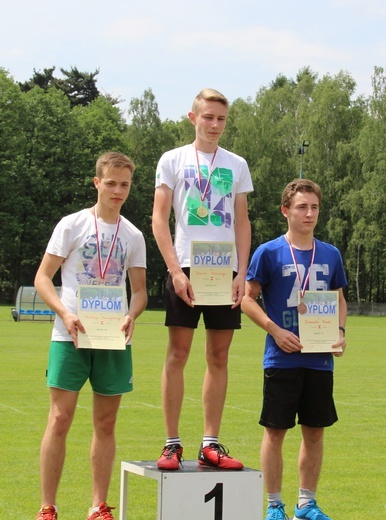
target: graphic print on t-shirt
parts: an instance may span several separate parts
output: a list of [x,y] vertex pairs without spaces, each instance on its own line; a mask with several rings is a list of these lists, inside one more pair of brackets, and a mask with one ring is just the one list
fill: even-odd
[[[216,226],[224,226],[227,228],[231,228],[231,214],[226,208],[226,201],[231,202],[232,196],[233,172],[229,169],[218,167],[214,169],[211,176],[207,165],[200,165],[200,177],[197,173],[197,167],[194,165],[189,165],[184,168],[185,189],[187,198],[188,225],[197,226],[206,226],[210,223]],[[204,206],[207,210],[205,216],[200,216],[199,208]]]
[[[100,276],[100,271],[96,238],[96,234],[92,234],[87,239],[83,246],[78,249],[79,258],[77,274],[77,280],[79,284],[86,285],[110,285],[115,286],[120,285],[125,269],[125,262],[127,254],[127,244],[123,245],[119,237],[117,237],[116,243],[108,264],[104,280]],[[111,243],[114,238],[114,235],[107,236],[103,231],[100,235],[100,248],[103,265],[107,260]]]
[[[282,267],[282,276],[284,277],[293,276],[294,280],[292,289],[289,297],[287,300],[287,307],[296,307],[298,304],[298,294],[303,286],[304,281],[307,273],[307,269],[305,265],[301,264],[298,265],[299,273],[302,281],[302,287],[301,286],[298,278],[296,275],[296,266],[293,264],[287,264]],[[309,282],[306,289],[314,291],[317,290],[327,290],[328,288],[325,278],[322,277],[327,277],[329,273],[329,264],[313,264],[310,268],[310,275]],[[322,276],[318,279],[318,272]]]

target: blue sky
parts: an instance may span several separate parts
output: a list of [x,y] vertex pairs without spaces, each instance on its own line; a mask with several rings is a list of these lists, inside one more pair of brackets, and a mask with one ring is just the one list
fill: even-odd
[[126,101],[119,106],[125,111],[131,98],[141,97],[145,89],[151,88],[156,98],[162,119],[178,120],[189,111],[194,96],[205,86],[219,89],[231,102],[238,98],[253,98],[261,87],[266,86],[280,74],[294,79],[301,68],[308,66],[321,78],[326,74],[334,75],[342,70],[350,73],[357,84],[356,94],[371,94],[371,78],[375,66],[386,67],[386,0],[300,0],[296,2],[285,0],[196,0],[192,2],[181,0],[65,0],[0,0],[1,29],[0,34],[0,67],[5,68],[16,81],[25,81],[32,76],[34,70],[56,66],[56,75],[60,76],[59,69],[75,66],[82,71],[100,70],[97,85],[100,90]]

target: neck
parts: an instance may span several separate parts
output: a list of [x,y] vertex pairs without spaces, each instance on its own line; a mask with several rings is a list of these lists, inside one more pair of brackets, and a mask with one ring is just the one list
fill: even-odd
[[194,147],[199,151],[205,153],[214,153],[216,150],[218,146],[218,142],[210,143],[212,142],[205,142],[201,140],[196,139],[193,144]]
[[111,224],[116,224],[119,216],[119,211],[115,210],[112,210],[104,206],[99,203],[97,203],[92,209],[91,207],[91,211],[95,216],[95,208],[97,215],[98,219],[106,223]]
[[314,238],[313,233],[305,235],[298,234],[294,233],[290,230],[286,233],[285,237],[290,244],[295,248],[301,250],[307,250],[312,249],[313,245]]

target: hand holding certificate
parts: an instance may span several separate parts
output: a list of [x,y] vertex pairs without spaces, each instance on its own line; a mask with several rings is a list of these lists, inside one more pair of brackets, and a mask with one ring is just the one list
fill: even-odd
[[299,290],[299,306],[301,306],[301,311],[298,315],[299,323],[299,333],[300,341],[303,347],[301,353],[342,352],[342,347],[333,348],[332,345],[336,344],[339,340],[339,300],[337,291],[305,291],[302,296]]
[[78,348],[118,350],[125,350],[126,346],[125,341],[125,332],[120,330],[125,318],[125,301],[124,287],[118,286],[106,286],[102,285],[96,286],[78,285],[78,316],[86,331],[86,334],[78,333]]
[[233,264],[233,248],[234,246],[232,242],[199,242],[193,241],[191,247],[190,280],[195,296],[194,305],[233,305],[232,296]]

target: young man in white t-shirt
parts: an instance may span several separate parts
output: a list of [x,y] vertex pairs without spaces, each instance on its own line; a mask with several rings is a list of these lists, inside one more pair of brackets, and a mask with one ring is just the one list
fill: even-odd
[[[41,482],[42,504],[36,520],[57,520],[56,495],[64,462],[66,437],[72,422],[79,392],[88,378],[93,390],[93,421],[94,429],[90,457],[92,477],[92,506],[88,513],[87,520],[113,520],[112,509],[106,502],[115,453],[114,429],[122,394],[132,390],[132,363],[130,342],[133,332],[135,319],[142,313],[147,303],[146,280],[146,253],[143,235],[138,229],[120,214],[121,207],[128,197],[135,166],[127,156],[116,152],[107,152],[97,160],[94,181],[98,196],[96,205],[65,217],[57,224],[48,245],[35,279],[35,286],[40,296],[56,314],[51,341],[46,384],[50,387],[51,402],[47,425],[41,445]],[[106,342],[106,349],[97,350],[78,347],[78,336],[86,331],[77,314],[78,285],[103,286],[121,286],[124,296],[127,274],[130,282],[131,293],[130,304],[125,301],[125,318],[120,327],[126,337],[126,350],[111,350]],[[60,267],[62,283],[60,298],[56,292],[52,280]]]
[[[227,469],[240,470],[244,464],[228,455],[228,451],[218,440],[221,420],[226,394],[228,353],[234,331],[240,328],[240,304],[244,293],[245,279],[250,249],[251,234],[246,195],[254,189],[246,160],[217,146],[225,128],[229,107],[227,99],[218,91],[206,88],[198,94],[188,115],[191,122],[195,127],[195,142],[165,153],[160,159],[156,174],[156,186],[153,213],[153,232],[169,273],[166,290],[166,323],[169,333],[169,342],[162,377],[163,409],[167,436],[166,443],[158,463],[160,469],[175,470],[179,468],[183,449],[178,429],[184,390],[184,368],[188,359],[195,329],[202,313],[206,329],[206,354],[207,368],[204,379],[202,395],[204,412],[204,434],[198,457],[198,463]],[[195,305],[195,295],[189,279],[191,241],[232,242],[235,246],[234,276],[232,287],[232,305]],[[173,243],[169,222],[172,207],[175,215],[175,234]]]

